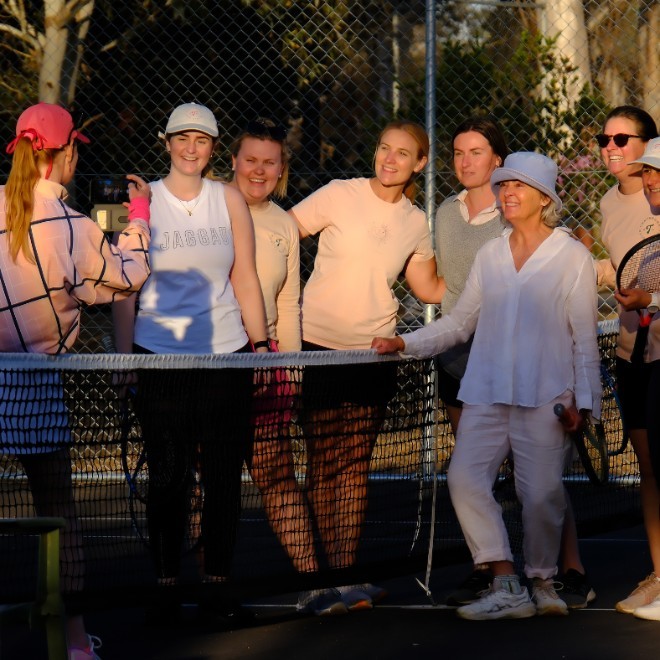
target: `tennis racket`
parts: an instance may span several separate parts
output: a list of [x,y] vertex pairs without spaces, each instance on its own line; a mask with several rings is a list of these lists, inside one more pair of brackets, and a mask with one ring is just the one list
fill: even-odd
[[625,425],[621,403],[618,396],[616,382],[605,363],[601,361],[600,367],[602,390],[601,417],[601,423],[605,431],[607,440],[608,454],[610,456],[620,455],[625,451],[628,444],[629,438]]
[[[128,488],[128,508],[132,526],[136,534],[143,543],[148,546],[148,536],[146,527],[145,508],[148,483],[148,469],[145,449],[141,440],[141,434],[137,418],[133,410],[132,399],[134,395],[134,379],[130,373],[118,371],[111,374],[112,388],[119,406],[120,454],[121,465]],[[102,336],[99,343],[105,353],[117,353],[112,336],[107,334]]]
[[[583,467],[589,479],[593,484],[601,486],[607,483],[609,476],[609,459],[604,429],[601,423],[593,423],[590,418],[584,420],[582,427],[577,431],[570,434],[572,439],[575,444]],[[558,403],[554,407],[554,412],[561,421],[567,418],[568,412],[563,404]]]
[[[133,399],[136,392],[136,378],[133,372],[115,372],[113,376],[113,386],[116,390],[119,403],[120,445],[120,453],[121,463],[128,489],[128,508],[132,526],[137,536],[146,548],[150,546],[147,526],[146,507],[150,477],[147,451],[142,439],[140,424],[134,409]],[[197,550],[201,539],[201,514],[203,503],[203,492],[198,465],[191,465],[187,471],[181,469],[172,463],[175,457],[167,455],[159,464],[159,476],[169,484],[173,484],[172,475],[178,474],[190,483],[190,507],[182,550],[184,555]],[[110,353],[115,351],[112,339],[107,335],[101,339],[101,344],[105,351]]]
[[[649,293],[660,292],[660,234],[656,234],[641,241],[632,247],[624,256],[620,263],[616,273],[616,283],[617,289],[642,289]],[[639,329],[637,333],[631,359],[632,364],[640,364],[642,361],[648,338],[649,327],[652,317],[647,310],[638,310],[639,318]]]

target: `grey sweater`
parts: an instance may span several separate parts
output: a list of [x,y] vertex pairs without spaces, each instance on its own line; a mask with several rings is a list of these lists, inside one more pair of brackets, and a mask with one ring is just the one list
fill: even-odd
[[[462,292],[477,252],[486,242],[501,235],[504,225],[501,214],[480,225],[471,225],[464,220],[460,212],[460,204],[455,195],[446,199],[437,211],[435,230],[435,246],[438,274],[444,276],[447,289],[441,307],[443,314],[449,313],[456,303]],[[442,354],[438,358],[444,369],[454,377],[460,379],[464,373],[471,341],[466,344],[457,346]]]

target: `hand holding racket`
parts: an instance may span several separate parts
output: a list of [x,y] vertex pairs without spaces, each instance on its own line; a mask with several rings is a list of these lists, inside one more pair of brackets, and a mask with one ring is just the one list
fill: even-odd
[[609,473],[609,458],[604,430],[602,424],[593,422],[590,415],[582,411],[578,412],[574,405],[567,409],[563,404],[557,403],[553,409],[559,420],[570,435],[576,446],[581,462],[590,481],[596,485],[603,485],[608,481]]
[[571,406],[567,408],[562,404],[559,403],[554,406],[554,411],[566,432],[570,433],[574,433],[580,430],[585,425],[585,419],[575,406]]
[[660,234],[646,238],[633,246],[624,256],[620,263],[616,273],[617,299],[625,309],[637,309],[640,318],[638,330],[630,362],[637,364],[642,362],[648,337],[648,333],[652,315],[640,307],[648,304],[650,299],[646,294],[660,292]]
[[647,308],[652,299],[650,293],[642,289],[617,289],[614,294],[617,301],[625,311],[643,310]]

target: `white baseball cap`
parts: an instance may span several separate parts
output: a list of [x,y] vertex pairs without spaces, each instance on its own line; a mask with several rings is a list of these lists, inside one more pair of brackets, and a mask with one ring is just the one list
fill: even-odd
[[640,158],[631,162],[630,164],[637,164],[648,165],[656,169],[660,169],[660,137],[652,138],[647,144],[643,156]]
[[[218,124],[212,111],[203,105],[195,103],[186,103],[175,108],[172,112],[168,120],[165,130],[165,134],[172,134],[187,131],[198,131],[206,134],[213,138],[217,138],[219,135]],[[159,134],[160,138],[164,134]]]

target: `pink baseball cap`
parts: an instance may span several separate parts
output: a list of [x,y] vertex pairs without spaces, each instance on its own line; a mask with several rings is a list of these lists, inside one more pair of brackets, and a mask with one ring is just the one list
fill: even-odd
[[60,149],[67,145],[72,138],[77,139],[84,143],[91,142],[88,138],[74,128],[72,116],[67,110],[58,105],[41,102],[26,109],[19,117],[16,128],[16,138],[7,147],[5,151],[9,154],[13,153],[19,140],[24,137],[31,140],[34,152],[44,149]]

